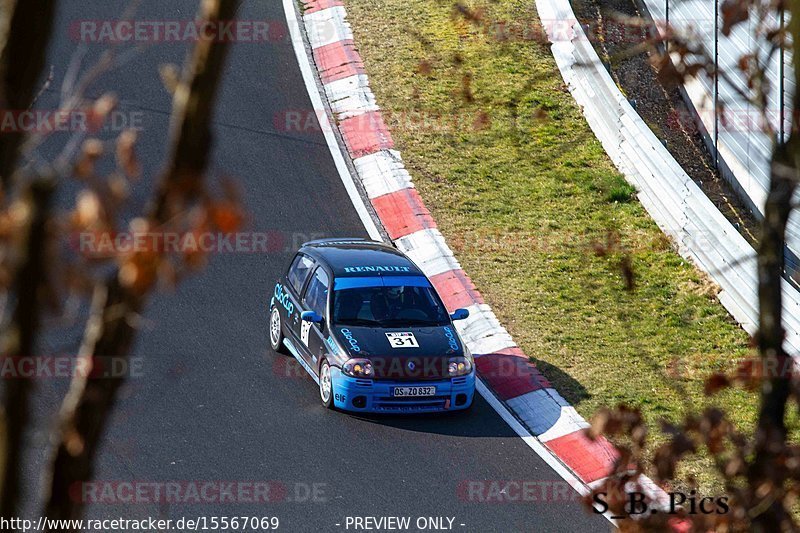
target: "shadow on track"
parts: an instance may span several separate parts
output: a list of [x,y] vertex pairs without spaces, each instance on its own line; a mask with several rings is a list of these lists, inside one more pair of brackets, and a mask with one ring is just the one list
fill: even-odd
[[503,438],[516,437],[516,433],[499,417],[494,415],[494,409],[476,392],[475,398],[472,408],[465,411],[455,411],[447,413],[399,414],[359,414],[340,412],[332,413],[336,416],[347,416],[367,423],[378,424],[402,430],[461,437],[496,438]]

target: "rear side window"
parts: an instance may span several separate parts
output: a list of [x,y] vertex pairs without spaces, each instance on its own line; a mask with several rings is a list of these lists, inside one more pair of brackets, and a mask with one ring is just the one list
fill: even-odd
[[325,309],[328,295],[329,281],[327,274],[322,268],[318,268],[315,273],[308,287],[304,301],[306,306],[311,310],[316,312],[322,316],[325,316]]
[[299,294],[306,280],[313,269],[314,263],[312,259],[302,254],[297,254],[288,272],[288,281],[295,291]]

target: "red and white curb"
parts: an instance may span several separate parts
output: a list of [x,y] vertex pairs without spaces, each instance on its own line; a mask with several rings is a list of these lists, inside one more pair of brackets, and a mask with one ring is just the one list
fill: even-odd
[[[535,438],[537,447],[542,446],[583,485],[584,490],[601,482],[613,469],[618,453],[605,438],[590,440],[584,431],[589,425],[555,389],[514,342],[511,336],[499,322],[453,254],[419,195],[386,126],[369,84],[362,60],[355,46],[343,3],[339,0],[302,0],[302,17],[314,62],[336,123],[364,190],[387,233],[397,247],[404,252],[428,275],[450,311],[463,306],[470,311],[469,319],[456,323],[459,333],[474,356],[480,379],[496,400],[502,402]],[[320,108],[316,115],[327,115]]]

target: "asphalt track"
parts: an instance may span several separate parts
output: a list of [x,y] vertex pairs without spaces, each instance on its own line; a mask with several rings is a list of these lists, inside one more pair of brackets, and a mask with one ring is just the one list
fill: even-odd
[[[100,452],[94,479],[110,481],[275,481],[287,490],[285,500],[272,503],[122,503],[89,505],[87,517],[98,518],[160,516],[166,518],[245,515],[279,517],[283,531],[344,531],[347,516],[455,517],[454,531],[605,531],[611,527],[606,518],[588,513],[571,488],[507,426],[481,397],[469,414],[436,417],[358,417],[322,410],[313,381],[268,348],[266,308],[274,281],[287,266],[293,242],[324,236],[367,236],[340,179],[322,135],[316,131],[283,131],[273,120],[287,111],[310,110],[309,100],[290,41],[284,39],[266,44],[238,43],[232,46],[216,114],[213,170],[237,179],[251,217],[248,229],[279,234],[284,244],[274,253],[217,253],[203,272],[183,282],[175,293],[159,293],[149,306],[134,355],[142,360],[142,375],[128,380]],[[157,74],[161,63],[181,63],[188,48],[187,42],[150,45],[93,85],[92,95],[115,91],[127,117],[141,117],[140,153],[146,177],[155,175],[162,161],[171,101]],[[78,20],[118,20],[124,2],[62,0],[50,53],[55,80],[36,106],[43,109],[56,107],[59,87],[79,44],[70,30]],[[29,439],[25,514],[35,517],[40,483],[36,471],[45,458],[47,430],[67,383],[56,379],[39,382],[35,399],[35,425]],[[485,503],[470,501],[460,489],[470,480],[542,482],[544,501]],[[186,20],[194,18],[197,1],[143,1],[135,17],[142,20]],[[275,21],[285,28],[284,12],[279,0],[243,1],[239,19]],[[64,353],[77,348],[81,327],[60,327],[42,342],[41,353]],[[43,157],[52,157],[66,137],[57,135],[40,150]],[[83,63],[89,64],[106,46],[89,43]],[[148,198],[147,180],[134,189],[133,205]],[[317,497],[308,497],[308,487],[316,487]],[[75,186],[67,186],[63,198],[68,199]]]

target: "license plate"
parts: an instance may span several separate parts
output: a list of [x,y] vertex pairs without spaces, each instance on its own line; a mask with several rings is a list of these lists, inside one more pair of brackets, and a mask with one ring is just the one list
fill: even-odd
[[411,397],[430,396],[434,396],[436,392],[436,386],[427,386],[425,387],[394,387],[393,392],[393,397]]

